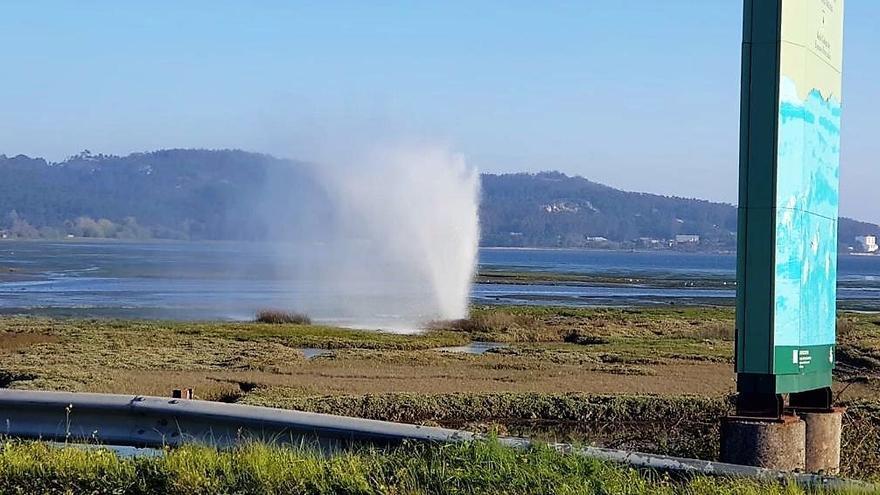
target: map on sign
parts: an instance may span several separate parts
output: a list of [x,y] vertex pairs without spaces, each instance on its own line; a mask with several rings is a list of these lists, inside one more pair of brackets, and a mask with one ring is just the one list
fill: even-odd
[[836,272],[841,93],[843,0],[785,0],[782,4],[777,152],[775,273],[774,372],[778,374],[800,373],[830,369],[833,365],[836,312]]

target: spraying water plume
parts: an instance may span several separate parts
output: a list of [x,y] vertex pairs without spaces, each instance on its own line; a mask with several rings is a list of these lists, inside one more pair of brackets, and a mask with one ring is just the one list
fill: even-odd
[[[479,174],[467,165],[462,157],[441,147],[386,147],[311,168],[312,176],[321,193],[312,198],[289,204],[293,212],[286,222],[296,227],[279,254],[291,282],[291,308],[307,313],[316,319],[354,327],[377,328],[401,332],[418,330],[431,320],[463,318],[467,316],[470,287],[475,271],[479,234],[478,210]],[[272,215],[284,217],[276,208]]]

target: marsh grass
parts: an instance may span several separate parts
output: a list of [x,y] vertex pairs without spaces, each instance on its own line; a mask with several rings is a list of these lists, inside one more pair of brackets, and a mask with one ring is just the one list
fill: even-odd
[[[478,309],[473,311],[471,316],[466,319],[455,320],[447,323],[449,329],[474,335],[475,340],[492,340],[502,342],[534,342],[558,340],[558,334],[546,330],[539,317],[531,314],[512,311],[487,311]],[[444,322],[439,322],[434,325],[440,329],[444,328]]]
[[489,340],[503,342],[558,342],[575,340],[579,337],[583,339],[609,337],[654,338],[661,337],[676,337],[680,338],[732,340],[734,324],[734,311],[729,308],[640,308],[636,309],[614,308],[570,308],[539,306],[475,306],[468,319],[434,323],[433,328],[464,332],[472,335],[475,340]]
[[366,449],[322,454],[307,448],[288,449],[252,444],[226,451],[194,446],[166,451],[162,457],[123,459],[108,451],[53,447],[41,443],[8,441],[0,445],[0,493],[93,494],[476,494],[502,493],[511,494],[710,494],[799,494],[804,492],[793,485],[738,479],[695,477],[673,478],[656,472],[643,472],[574,455],[564,455],[544,446],[521,451],[510,449],[491,441],[454,444],[413,444],[389,450]]
[[863,374],[876,376],[880,371],[880,315],[842,314],[837,321],[837,362],[855,368]]
[[[606,392],[609,388],[587,389],[578,387],[607,382],[607,375],[632,375],[633,382],[616,382],[614,390],[642,392],[648,388],[638,385],[638,377],[660,376],[671,366],[705,364],[699,373],[712,373],[710,394],[724,393],[728,384],[721,376],[733,357],[733,311],[728,308],[646,308],[640,309],[477,306],[466,321],[439,322],[417,336],[315,325],[238,322],[189,322],[57,319],[20,317],[0,317],[0,384],[7,387],[166,395],[174,388],[195,388],[200,399],[233,400],[242,395],[241,383],[252,383],[258,387],[287,386],[311,389],[313,394],[423,391],[434,393],[454,391],[583,391]],[[880,371],[880,327],[875,316],[844,313],[840,321],[839,362],[858,368],[857,373]],[[478,340],[509,343],[508,348],[476,357],[434,352],[434,348],[463,345]],[[668,385],[655,384],[649,389],[658,393],[704,392],[704,388],[666,388],[681,382],[670,381]],[[308,362],[300,352],[305,347],[333,350],[333,354]],[[851,396],[860,387],[852,387],[847,393]]]
[[195,387],[202,398],[228,395],[235,381],[256,380],[272,375],[284,376],[306,361],[299,349],[305,347],[332,349],[362,349],[392,351],[407,351],[467,344],[468,336],[449,332],[430,332],[424,335],[401,335],[379,332],[350,330],[331,326],[234,322],[192,322],[53,319],[32,317],[0,317],[0,378],[3,386],[60,390],[166,394],[173,388]]
[[312,322],[310,317],[302,313],[275,309],[265,309],[258,311],[255,317],[255,321],[259,323],[278,324],[305,325],[310,325]]
[[559,421],[586,422],[628,422],[638,419],[645,421],[662,421],[669,418],[721,417],[731,410],[730,398],[693,396],[687,397],[668,397],[649,395],[625,395],[522,393],[474,394],[465,393],[428,395],[420,394],[395,394],[308,396],[295,389],[256,389],[242,402],[247,404],[277,407],[323,413],[330,413],[374,419],[412,423],[420,423],[428,420],[458,422],[498,420],[555,419]]
[[719,418],[731,412],[731,400],[725,397],[674,397],[625,395],[513,393],[491,394],[395,394],[328,396],[307,396],[298,391],[281,389],[257,389],[243,398],[242,402],[248,404],[410,423],[470,429],[474,425],[494,425],[509,433],[546,441],[583,442],[616,448],[704,459],[716,459],[718,455]]
[[[668,361],[701,360],[724,362],[732,357],[732,345],[709,343],[693,338],[625,330],[631,322],[654,321],[637,313],[535,308],[475,308],[470,320],[433,328],[415,336],[314,325],[235,322],[189,322],[55,319],[28,317],[0,317],[0,385],[9,387],[121,393],[135,393],[165,396],[173,388],[195,388],[197,397],[210,400],[233,400],[241,394],[240,384],[277,385],[300,376],[292,386],[310,387],[309,376],[315,377],[316,394],[328,387],[356,386],[365,392],[366,381],[383,372],[387,377],[425,376],[437,383],[428,388],[438,392],[463,383],[455,377],[467,378],[473,384],[524,384],[538,380],[565,380],[585,370],[615,374],[650,376],[656,372],[644,366]],[[434,348],[463,345],[478,339],[512,343],[509,349],[477,358],[433,352]],[[690,314],[656,313],[666,327],[693,330],[682,318],[695,319]],[[334,350],[334,355],[310,362],[304,359],[299,349],[306,347]],[[601,321],[603,326],[591,326],[591,321]],[[554,379],[550,364],[560,375]],[[384,373],[381,363],[389,366]],[[332,379],[341,375],[345,381]]]
[[[476,424],[492,424],[509,433],[546,441],[585,442],[621,449],[712,460],[717,460],[720,418],[732,412],[733,397],[527,393],[479,394],[393,394],[320,396],[306,395],[299,390],[280,388],[259,388],[244,397],[242,402],[248,404],[410,423],[436,425],[458,428]],[[857,400],[842,403],[848,408],[844,418],[841,467],[843,475],[861,479],[880,480],[880,401]]]
[[707,322],[691,322],[691,325],[696,328],[690,331],[686,329],[681,332],[681,335],[692,338],[724,341],[731,342],[735,341],[735,324],[731,321],[711,321]]
[[[171,389],[194,388],[198,398],[284,407],[389,420],[454,425],[497,423],[512,431],[524,424],[534,432],[547,425],[547,439],[578,438],[580,425],[602,445],[705,458],[716,456],[717,420],[727,406],[723,395],[732,389],[733,311],[727,308],[591,309],[503,306],[474,308],[468,321],[439,323],[418,336],[355,330],[322,325],[273,324],[249,322],[181,322],[55,319],[27,317],[0,317],[0,387],[168,395]],[[880,476],[880,406],[853,402],[853,398],[875,399],[876,383],[852,385],[844,399],[851,404],[844,433],[844,472],[851,477]],[[840,314],[838,360],[853,373],[873,376],[880,373],[880,315]],[[463,345],[476,340],[508,342],[507,348],[477,356],[437,352],[436,347]],[[333,355],[306,361],[300,347],[331,349]],[[596,394],[616,392],[618,400]],[[658,396],[630,396],[647,392]],[[709,397],[682,396],[691,393]]]

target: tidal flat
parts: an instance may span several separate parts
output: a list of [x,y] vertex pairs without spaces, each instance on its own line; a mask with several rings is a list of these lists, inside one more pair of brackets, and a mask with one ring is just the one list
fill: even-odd
[[[732,308],[702,308],[580,309],[551,307],[477,306],[467,320],[437,322],[416,336],[316,325],[92,319],[59,319],[19,316],[0,317],[0,387],[169,396],[174,388],[194,388],[198,399],[290,408],[475,430],[711,459],[717,457],[718,418],[729,411],[734,388],[733,357],[734,316]],[[848,476],[880,480],[880,381],[880,315],[843,313],[838,318],[839,344],[835,392],[847,408],[842,472]],[[446,352],[442,348],[465,346],[473,342],[504,344],[477,354]]]

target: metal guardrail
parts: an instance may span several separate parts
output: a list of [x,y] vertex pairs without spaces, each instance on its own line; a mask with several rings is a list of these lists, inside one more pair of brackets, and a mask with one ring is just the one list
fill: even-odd
[[659,471],[686,473],[697,475],[720,476],[735,478],[750,478],[769,481],[790,482],[809,488],[821,488],[858,493],[879,493],[880,489],[877,485],[855,480],[817,474],[788,472],[757,467],[694,459],[643,453],[596,447],[575,447],[570,444],[551,444],[552,447],[559,451],[620,464],[626,464],[634,467]]
[[0,389],[0,434],[24,438],[58,441],[84,441],[138,447],[176,446],[188,442],[203,442],[218,446],[229,446],[244,440],[256,440],[286,444],[342,442],[396,443],[409,439],[413,440],[446,442],[474,439],[474,434],[455,430],[279,409],[194,400],[103,394],[12,390]]
[[[329,447],[363,443],[390,445],[408,440],[442,442],[468,441],[481,438],[475,434],[458,430],[270,408],[194,400],[103,394],[12,390],[0,388],[0,434],[16,437],[51,441],[76,442],[134,447],[155,447],[176,446],[190,442],[203,442],[223,448],[247,440],[256,440],[282,444],[316,444]],[[777,471],[754,467],[594,447],[576,447],[569,444],[550,444],[552,448],[568,453],[642,468],[698,474],[780,480],[788,480],[804,486],[871,491],[878,489],[874,485],[834,477]],[[498,439],[505,445],[522,448],[533,444],[524,438],[505,437]]]

